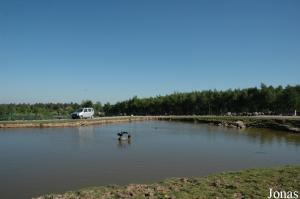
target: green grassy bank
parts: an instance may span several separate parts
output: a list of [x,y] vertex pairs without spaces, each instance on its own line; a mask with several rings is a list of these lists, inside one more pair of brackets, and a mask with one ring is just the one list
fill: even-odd
[[178,178],[168,179],[158,183],[150,184],[132,184],[125,186],[119,186],[115,185],[87,188],[75,191],[71,191],[63,194],[53,194],[37,197],[39,199],[103,199],[126,198],[150,198],[154,199],[163,198],[175,198],[179,199],[192,198],[204,199],[213,198],[215,199],[220,198],[268,198],[271,189],[279,191],[295,191],[300,192],[300,166],[285,166],[285,167],[266,169],[253,169],[235,172],[226,172],[205,177],[195,178]]

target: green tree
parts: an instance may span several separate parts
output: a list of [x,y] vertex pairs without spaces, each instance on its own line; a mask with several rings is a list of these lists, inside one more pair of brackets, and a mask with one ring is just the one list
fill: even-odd
[[82,107],[93,107],[93,102],[90,100],[83,100],[81,104]]

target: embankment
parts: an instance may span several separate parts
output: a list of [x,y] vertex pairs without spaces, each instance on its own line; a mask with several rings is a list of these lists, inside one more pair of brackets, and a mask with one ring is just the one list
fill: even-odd
[[131,116],[119,116],[117,117],[105,117],[90,119],[72,119],[50,120],[35,120],[13,121],[1,121],[0,124],[0,128],[39,128],[60,127],[71,127],[84,126],[91,125],[104,124],[119,123],[123,122],[140,121],[146,120],[151,118],[149,118],[141,116],[129,117]]
[[181,121],[199,123],[206,123],[214,125],[221,126],[229,128],[265,128],[277,130],[286,131],[297,133],[300,133],[300,116],[161,116],[157,118],[160,120]]
[[101,124],[105,124],[136,121],[155,120],[178,121],[200,123],[204,123],[221,126],[229,128],[266,128],[291,132],[298,133],[300,132],[300,117],[286,116],[117,116],[113,117],[104,117],[92,119],[78,120],[65,119],[59,120],[38,120],[16,121],[0,121],[0,128],[35,128],[58,127],[71,127],[92,125]]

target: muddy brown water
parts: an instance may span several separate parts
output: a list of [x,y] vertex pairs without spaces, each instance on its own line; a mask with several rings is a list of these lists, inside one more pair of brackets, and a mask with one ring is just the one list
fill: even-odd
[[[0,129],[0,198],[11,199],[29,198],[49,193],[58,193],[86,187],[111,184],[144,183],[149,183],[172,177],[204,176],[210,174],[223,171],[230,171],[256,167],[271,167],[283,165],[300,165],[300,136],[284,132],[262,129],[252,129],[238,130],[200,124],[160,121],[145,121],[128,123],[70,128]],[[121,130],[129,131],[132,136],[131,142],[125,141],[119,142],[116,135]]]

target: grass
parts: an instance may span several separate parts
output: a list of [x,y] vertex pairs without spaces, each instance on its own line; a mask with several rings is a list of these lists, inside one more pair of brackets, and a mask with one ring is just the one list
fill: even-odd
[[236,172],[226,172],[205,177],[197,178],[178,178],[168,179],[158,183],[152,184],[132,184],[125,186],[119,186],[115,185],[87,188],[76,191],[72,191],[62,194],[53,194],[37,197],[40,199],[104,199],[127,198],[135,198],[133,199],[148,198],[157,199],[161,198],[178,199],[193,198],[201,199],[212,198],[216,199],[231,198],[255,198],[259,199],[268,197],[270,187],[274,190],[283,191],[300,191],[300,166],[285,166],[285,167],[266,169],[253,169]]

